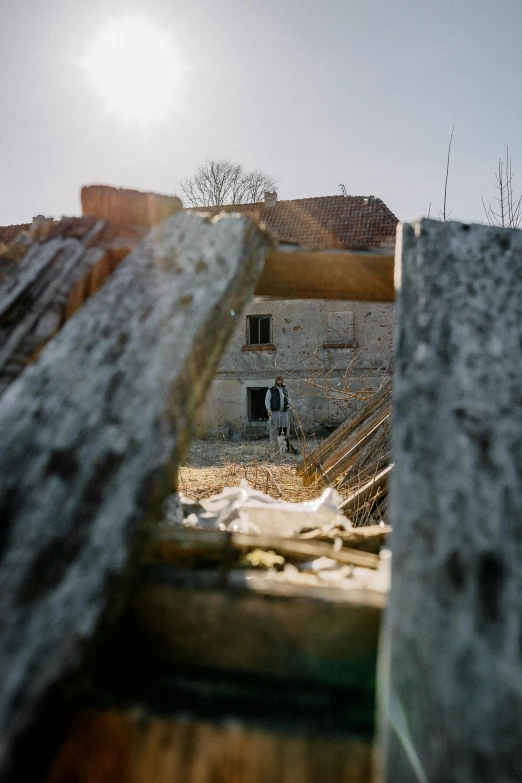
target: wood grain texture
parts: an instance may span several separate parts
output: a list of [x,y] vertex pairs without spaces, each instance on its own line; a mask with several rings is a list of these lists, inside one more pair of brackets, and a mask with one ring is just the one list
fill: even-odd
[[332,558],[340,563],[375,569],[379,566],[379,558],[374,554],[344,547],[339,550],[334,549],[333,544],[297,538],[285,538],[280,536],[256,535],[200,530],[163,528],[154,533],[147,550],[147,558],[153,561],[173,564],[195,564],[230,559],[234,551],[243,552],[258,549],[273,550],[289,558],[304,561],[320,557]]
[[251,294],[269,243],[247,218],[228,217],[214,223],[197,216],[180,214],[169,219],[125,259],[108,282],[69,322],[0,400],[0,516],[2,523],[0,562],[0,769],[7,763],[12,743],[30,722],[36,706],[54,682],[78,663],[84,641],[90,637],[109,603],[112,581],[125,565],[136,526],[148,515],[153,517],[172,488],[173,469],[190,440],[195,417],[235,323],[235,316]]
[[267,256],[262,274],[259,279],[255,291],[255,295],[287,299],[337,299],[390,302],[394,300],[394,248],[378,248],[372,251],[307,251],[303,249],[281,245]]
[[169,570],[165,567],[150,569],[133,597],[130,612],[130,625],[152,659],[230,672],[249,673],[286,680],[352,687],[371,693],[374,689],[379,627],[386,596],[376,590],[364,589],[343,590],[313,585],[299,585],[268,578],[261,572],[221,572]]
[[91,185],[82,187],[81,193],[82,215],[106,219],[117,225],[141,226],[148,227],[159,224],[165,219],[178,212],[182,209],[182,202],[178,197],[100,185]]
[[372,783],[372,741],[349,736],[315,736],[270,730],[236,722],[217,724],[189,719],[166,719],[135,711],[86,711],[79,716],[55,761],[46,783],[192,783],[319,783]]
[[[140,240],[139,232],[131,231],[129,237],[117,237],[115,228],[104,220],[85,218],[65,218],[50,227],[43,237],[32,241],[25,256],[12,268],[13,264],[8,265],[8,274],[0,285],[0,394],[37,358],[46,344],[83,303],[98,290],[123,258]],[[0,258],[0,279],[6,271],[6,266]],[[113,249],[116,240],[120,252],[114,257]]]
[[402,286],[400,294],[394,395],[393,450],[395,465],[391,481],[393,573],[382,668],[384,735],[387,742],[387,782],[428,781],[432,783],[508,783],[522,780],[521,728],[522,722],[522,351],[522,231],[456,223],[426,220],[402,228]]
[[384,383],[381,390],[377,392],[361,410],[357,411],[341,425],[297,466],[296,474],[302,477],[303,483],[307,486],[317,482],[331,481],[350,468],[366,441],[389,416],[391,409],[391,380]]
[[376,495],[378,490],[385,492],[388,484],[389,478],[393,465],[390,465],[377,473],[373,476],[353,493],[344,500],[339,507],[339,511],[348,515],[356,511],[367,501],[371,498]]

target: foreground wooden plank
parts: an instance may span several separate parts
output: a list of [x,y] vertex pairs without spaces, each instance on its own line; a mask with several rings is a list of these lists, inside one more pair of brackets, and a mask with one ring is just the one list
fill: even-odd
[[222,725],[191,719],[160,718],[138,711],[93,711],[85,711],[79,716],[55,761],[46,783],[143,783],[301,783],[370,783],[372,747],[371,741],[349,736],[331,737],[286,732],[229,722]]
[[184,529],[163,529],[153,536],[148,549],[148,557],[155,561],[173,564],[200,564],[224,559],[231,555],[233,551],[250,551],[256,549],[272,550],[292,559],[303,560],[310,560],[320,557],[329,557],[340,563],[373,569],[379,566],[379,557],[374,554],[344,547],[336,552],[332,544],[295,538],[286,538],[278,536],[256,535],[218,531],[193,530],[184,527]]
[[14,741],[23,732],[50,686],[77,664],[82,647],[110,605],[108,585],[125,564],[137,524],[146,517],[153,517],[172,488],[174,467],[190,440],[193,422],[223,350],[235,326],[235,315],[251,294],[269,242],[247,218],[228,217],[213,223],[195,215],[179,214],[166,221],[124,260],[108,283],[73,317],[42,353],[40,359],[10,386],[0,401],[0,516],[2,520],[2,558],[0,566],[0,735],[0,775],[6,767]]
[[187,570],[162,566],[148,566],[130,606],[128,625],[133,634],[130,646],[144,645],[153,667],[155,660],[229,672],[253,674],[286,680],[352,687],[372,694],[375,684],[375,671],[381,614],[386,602],[386,594],[376,590],[355,587],[349,590],[279,581],[260,572]]
[[289,299],[340,299],[390,302],[394,300],[394,251],[393,247],[379,248],[369,251],[348,251],[342,250],[308,251],[290,246],[280,245],[267,256],[262,274],[255,289],[255,295]]
[[400,294],[394,400],[394,468],[391,481],[391,511],[394,530],[392,586],[386,628],[382,673],[384,734],[387,744],[386,782],[483,783],[522,781],[521,729],[522,723],[522,281],[522,231],[424,220],[402,230],[402,288]]

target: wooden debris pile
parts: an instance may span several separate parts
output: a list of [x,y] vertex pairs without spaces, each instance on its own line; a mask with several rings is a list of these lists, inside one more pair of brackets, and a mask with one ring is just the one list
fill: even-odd
[[[345,526],[311,530],[295,536],[261,535],[164,525],[152,531],[144,557],[142,576],[129,608],[126,625],[129,630],[128,648],[145,643],[146,656],[152,669],[164,664],[247,674],[326,687],[354,688],[373,703],[377,646],[380,617],[386,604],[389,580],[389,561],[378,553],[389,531],[379,526],[358,530]],[[189,511],[195,502],[183,501]]]
[[122,260],[154,226],[183,208],[179,198],[101,186],[83,187],[81,196],[84,217],[63,218],[59,221],[39,216],[27,230],[22,232],[8,245],[0,245],[0,394],[37,357],[44,346],[89,297],[98,291]]
[[[210,516],[198,502],[181,496],[180,505],[184,518],[182,524],[174,526],[167,524],[156,530],[151,550],[161,560],[172,558],[177,563],[205,567],[210,562],[215,564],[224,559],[230,565],[233,559],[237,564],[247,565],[249,560],[244,560],[243,555],[254,550],[270,550],[282,557],[279,565],[284,566],[286,562],[312,562],[319,558],[328,558],[331,562],[325,565],[330,568],[336,564],[347,565],[377,569],[379,564],[378,554],[391,529],[387,526],[378,525],[355,528],[339,514],[331,524],[314,528],[304,528],[293,536],[284,535],[248,533],[198,527],[193,522],[198,511],[204,512],[201,517]],[[310,571],[319,573],[321,564],[316,564]],[[264,569],[265,564],[260,561],[259,566]],[[270,505],[265,514],[270,515]],[[237,554],[232,558],[232,551]]]
[[336,513],[337,493],[328,490],[312,503],[301,504],[278,502],[242,482],[241,488],[225,488],[222,493],[199,502],[176,493],[170,496],[165,506],[166,515],[164,526],[156,530],[147,555],[157,561],[178,567],[200,569],[215,568],[228,570],[233,583],[244,579],[249,571],[259,570],[256,577],[271,580],[281,583],[352,590],[370,589],[386,594],[389,589],[387,567],[378,557],[390,531],[388,526],[377,525],[355,528],[344,516]]
[[137,229],[123,232],[107,221],[89,217],[65,218],[56,223],[51,220],[37,222],[26,236],[20,237],[0,255],[0,394],[37,357],[42,349],[87,299],[99,289],[129,251],[136,245],[144,232]]
[[[146,195],[145,221],[139,222],[143,204],[133,193],[130,209],[99,188],[82,198],[93,215],[56,222],[44,218],[0,253],[0,392],[16,381],[0,398],[0,512],[3,546],[0,561],[0,777],[3,781],[38,780],[63,729],[55,707],[77,710],[81,753],[64,744],[69,763],[52,780],[102,780],[98,770],[106,769],[103,742],[94,742],[81,705],[68,699],[83,688],[81,664],[92,663],[95,649],[104,652],[111,632],[123,643],[111,674],[116,678],[124,662],[128,675],[121,703],[134,703],[133,685],[165,664],[172,684],[182,666],[198,671],[182,680],[185,693],[232,692],[227,707],[241,701],[247,714],[254,695],[261,713],[268,685],[276,695],[269,709],[278,716],[281,692],[292,701],[291,720],[296,727],[310,699],[316,699],[315,725],[324,725],[325,706],[332,734],[360,722],[361,702],[352,705],[347,693],[366,694],[364,729],[373,723],[376,650],[386,591],[369,588],[337,590],[311,582],[316,576],[301,566],[328,556],[334,568],[375,574],[376,553],[354,550],[357,539],[347,529],[309,530],[306,536],[276,541],[236,534],[157,528],[165,500],[176,488],[177,469],[186,452],[201,405],[242,308],[254,293],[264,293],[262,271],[284,267],[288,289],[296,296],[308,295],[367,299],[376,287],[381,300],[393,299],[392,257],[343,252],[330,259],[346,286],[342,291],[324,276],[314,283],[322,257],[294,251],[283,266],[271,236],[246,217],[230,216],[212,221],[193,214],[175,214],[149,232],[151,220],[165,217],[164,206]],[[124,781],[155,779],[156,763],[126,735],[119,746],[117,774]],[[358,759],[344,748],[328,780],[337,783]],[[289,757],[280,772],[293,768],[293,740],[279,739]],[[208,746],[202,741],[194,751],[197,765],[206,756]],[[189,548],[199,551],[195,565],[182,561]],[[179,742],[177,764],[182,764],[188,743]],[[309,761],[320,769],[326,764],[324,752]],[[291,566],[300,580],[277,577]],[[170,752],[159,761],[165,770],[175,757]],[[363,746],[365,770],[369,763],[370,743]],[[150,737],[141,721],[137,731],[143,740]],[[115,704],[110,693],[104,693],[104,704]],[[101,708],[101,724],[112,713]],[[127,712],[114,708],[124,723]],[[142,760],[150,777],[140,775]],[[170,709],[181,692],[177,685]]]
[[391,381],[389,379],[363,408],[350,417],[300,463],[295,470],[305,486],[326,484],[350,492],[339,507],[339,511],[349,517],[355,526],[378,524],[386,521],[387,489],[389,475],[392,469],[390,449]]

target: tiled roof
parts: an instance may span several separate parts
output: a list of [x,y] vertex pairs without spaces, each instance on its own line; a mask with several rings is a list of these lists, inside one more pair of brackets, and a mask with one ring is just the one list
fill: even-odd
[[22,224],[6,226],[0,226],[0,244],[8,245],[16,239],[21,232],[30,228],[31,224]]
[[277,201],[275,206],[265,206],[264,202],[252,204],[229,205],[216,207],[191,208],[191,211],[202,211],[216,215],[223,211],[247,214],[263,220],[282,242],[289,242],[312,248],[344,248],[371,247],[394,243],[398,219],[378,197],[346,196],[334,196],[308,198],[295,200]]

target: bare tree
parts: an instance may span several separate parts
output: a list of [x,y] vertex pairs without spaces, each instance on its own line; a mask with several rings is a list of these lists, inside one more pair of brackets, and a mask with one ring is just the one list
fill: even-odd
[[204,165],[200,165],[193,176],[181,181],[180,186],[183,194],[191,206],[217,206],[227,204],[253,203],[262,201],[265,191],[274,191],[277,186],[275,179],[259,170],[248,171],[240,164],[224,160],[207,160]]
[[[446,173],[445,182],[444,195],[443,210],[439,214],[440,219],[444,222],[450,217],[451,213],[448,213],[446,208],[447,200],[447,193],[449,172],[451,147],[452,139],[455,128],[453,125],[449,141],[447,159]],[[431,202],[430,204],[430,210],[431,208]]]
[[491,205],[486,206],[482,196],[482,202],[488,223],[493,226],[495,225],[505,227],[518,228],[522,222],[522,196],[517,199],[514,194],[512,164],[509,154],[509,148],[506,147],[506,160],[499,159],[498,170],[495,174],[496,181],[495,186],[497,194],[493,199],[498,203],[494,209]]
[[281,366],[276,363],[276,368],[287,377],[299,382],[301,386],[300,394],[304,397],[327,400],[348,412],[355,401],[364,402],[372,398],[386,380],[392,373],[391,362],[385,360],[378,366],[366,368],[362,372],[358,368],[361,357],[360,352],[354,353],[350,359],[346,368],[334,363],[326,368],[321,355],[322,349],[318,346],[309,357],[305,370],[306,374],[304,378]]

